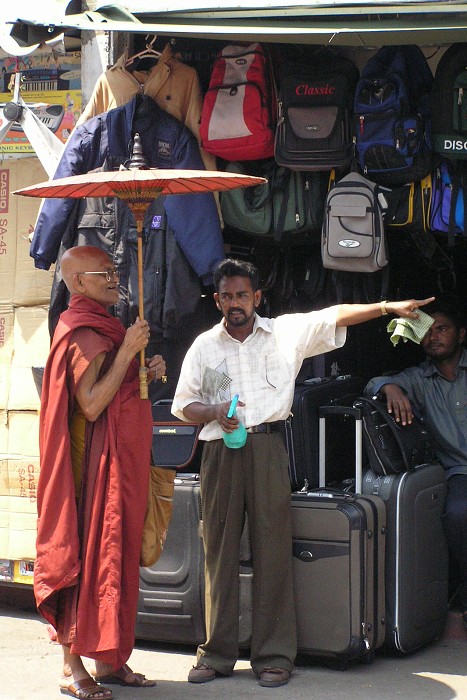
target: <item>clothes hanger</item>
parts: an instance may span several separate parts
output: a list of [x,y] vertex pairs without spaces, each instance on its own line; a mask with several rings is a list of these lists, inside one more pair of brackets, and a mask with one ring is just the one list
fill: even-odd
[[[146,44],[146,47],[141,51],[129,57],[125,62],[125,69],[132,65],[143,59],[148,58],[159,59],[162,54],[153,47],[153,45],[157,39],[157,35],[155,35],[150,42]],[[147,35],[145,40],[147,40],[149,35]]]

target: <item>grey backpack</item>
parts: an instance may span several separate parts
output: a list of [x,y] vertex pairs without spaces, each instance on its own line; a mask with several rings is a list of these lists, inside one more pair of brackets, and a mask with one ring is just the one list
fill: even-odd
[[386,199],[376,183],[371,182],[356,172],[351,172],[336,183],[329,191],[326,200],[321,244],[323,267],[330,269],[351,272],[374,272],[382,269],[388,263],[387,248],[383,219],[383,214],[387,206]]

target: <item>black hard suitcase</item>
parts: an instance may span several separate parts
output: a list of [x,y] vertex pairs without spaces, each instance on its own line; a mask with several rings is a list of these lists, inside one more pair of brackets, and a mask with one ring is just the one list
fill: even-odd
[[204,607],[204,555],[200,529],[200,513],[199,478],[197,474],[178,475],[175,480],[173,513],[164,548],[159,560],[151,567],[140,568],[140,586],[136,627],[136,638],[178,643],[195,644],[205,640]]
[[[386,513],[384,503],[379,497],[356,495],[325,488],[312,491],[304,491],[292,494],[293,573],[299,652],[314,657],[322,657],[344,669],[349,661],[358,660],[369,662],[373,660],[375,651],[384,642],[384,560]],[[355,455],[357,484],[361,484],[361,415],[359,410],[351,407],[345,409],[356,421]],[[324,416],[344,411],[343,407],[325,407],[320,409],[321,446],[325,444]],[[321,473],[324,478],[325,451],[321,448]]]
[[[203,548],[199,474],[181,473],[175,479],[173,514],[162,555],[153,567],[140,567],[140,586],[136,627],[136,638],[186,644],[198,644],[205,641],[206,637],[204,616],[205,604],[204,549]],[[240,590],[239,595],[239,647],[248,648],[251,642],[252,608],[252,584],[253,576],[251,548],[246,520],[240,544],[239,561]]]
[[[363,390],[364,380],[350,375],[344,375],[333,378],[313,378],[296,385],[291,413],[285,424],[285,442],[289,458],[289,468],[292,490],[300,490],[307,484],[309,488],[317,488],[319,481],[318,471],[319,455],[318,441],[319,431],[319,407],[328,404],[339,404],[352,405],[353,401]],[[353,439],[354,430],[353,421],[348,415],[329,416],[330,425],[333,429],[328,431],[329,436],[326,442],[326,467],[327,483],[339,482],[354,474],[353,451],[348,449]]]
[[386,558],[386,631],[384,647],[391,651],[408,653],[438,638],[442,633],[446,622],[448,610],[448,549],[442,522],[447,488],[444,468],[438,462],[419,466],[412,470],[393,475],[377,476],[371,471],[366,472],[363,481],[363,493],[379,496],[385,502],[387,511]]

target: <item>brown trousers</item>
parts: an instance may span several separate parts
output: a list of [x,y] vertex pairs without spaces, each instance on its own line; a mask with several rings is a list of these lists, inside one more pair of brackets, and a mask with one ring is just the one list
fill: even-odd
[[296,653],[296,631],[292,576],[292,546],[290,504],[290,485],[287,455],[280,434],[249,434],[246,445],[239,449],[228,449],[221,439],[205,443],[201,469],[201,497],[203,520],[203,532],[206,563],[206,617],[207,641],[198,648],[198,663],[204,663],[224,674],[231,674],[238,657],[239,619],[239,546],[246,511],[248,517],[253,563],[253,585],[251,665],[257,675],[266,667],[278,667],[292,671]]

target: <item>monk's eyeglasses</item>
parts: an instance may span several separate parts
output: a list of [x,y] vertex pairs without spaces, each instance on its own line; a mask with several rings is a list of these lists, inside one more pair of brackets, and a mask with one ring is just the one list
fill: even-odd
[[119,278],[120,274],[118,270],[114,269],[110,269],[103,271],[95,271],[79,272],[75,274],[88,275],[104,275],[108,283],[112,282],[115,278]]

